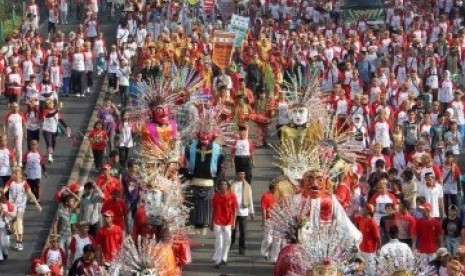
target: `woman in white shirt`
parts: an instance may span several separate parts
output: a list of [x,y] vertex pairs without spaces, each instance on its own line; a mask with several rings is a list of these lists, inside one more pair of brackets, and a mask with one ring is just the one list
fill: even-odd
[[119,150],[120,154],[120,162],[123,167],[127,167],[127,165],[129,158],[130,152],[134,145],[133,137],[133,133],[137,132],[137,127],[131,122],[129,121],[129,117],[126,113],[125,115],[124,113],[122,121],[119,126],[120,140]]

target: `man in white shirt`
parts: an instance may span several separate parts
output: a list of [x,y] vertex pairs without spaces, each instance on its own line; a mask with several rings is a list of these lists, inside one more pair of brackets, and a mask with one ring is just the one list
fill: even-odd
[[425,175],[425,184],[420,184],[418,195],[424,197],[427,203],[431,204],[431,216],[435,218],[444,218],[445,215],[443,197],[443,190],[442,185],[437,183],[432,172],[427,172]]
[[245,255],[245,244],[247,228],[247,219],[250,213],[252,221],[254,218],[254,211],[252,191],[251,187],[245,178],[247,174],[243,171],[237,173],[237,179],[231,186],[231,191],[236,197],[238,205],[236,212],[236,227],[232,230],[231,245],[235,243],[236,233],[237,226],[239,228],[239,254]]

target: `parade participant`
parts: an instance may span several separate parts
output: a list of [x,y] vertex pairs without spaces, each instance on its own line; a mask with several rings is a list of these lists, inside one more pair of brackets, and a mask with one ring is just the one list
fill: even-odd
[[108,266],[110,262],[114,260],[118,251],[123,243],[124,235],[123,231],[120,226],[113,224],[114,214],[112,211],[106,211],[103,215],[104,221],[104,225],[98,230],[96,238],[96,244],[98,249],[98,253],[97,255],[99,259],[101,264]]
[[33,193],[38,201],[40,201],[40,185],[42,177],[42,172],[46,177],[48,176],[45,167],[45,158],[43,154],[38,151],[38,147],[39,143],[37,140],[32,140],[30,144],[31,147],[29,151],[24,155],[23,160],[23,167],[25,171],[26,175],[26,180],[30,186]]
[[35,197],[26,181],[22,181],[22,170],[18,167],[14,167],[12,171],[12,176],[11,180],[7,182],[3,189],[4,193],[8,192],[8,198],[12,199],[12,203],[17,206],[17,214],[12,224],[13,230],[15,237],[16,243],[14,247],[21,252],[23,249],[23,219],[26,207],[28,197],[32,199],[35,204],[38,211],[41,212],[42,208],[35,198]]
[[109,164],[105,164],[102,171],[100,175],[95,181],[96,185],[100,188],[103,193],[103,201],[104,203],[108,201],[112,198],[113,191],[117,190],[121,190],[121,185],[119,180],[111,175],[111,167]]
[[358,228],[361,232],[363,237],[360,246],[360,250],[363,257],[366,263],[365,268],[365,275],[376,275],[376,271],[375,267],[376,263],[376,254],[377,250],[381,247],[381,238],[378,226],[376,221],[373,216],[375,209],[373,205],[369,203],[365,205],[363,217],[357,217],[353,219]]
[[255,152],[255,148],[253,142],[248,137],[249,132],[247,126],[239,126],[239,138],[235,142],[235,143],[231,149],[231,153],[233,161],[232,164],[234,166],[236,174],[240,171],[246,172],[246,179],[249,184],[253,183],[252,182],[252,170],[254,166],[253,159],[253,155]]
[[234,122],[238,125],[248,125],[248,122],[250,118],[250,115],[253,114],[253,110],[251,106],[246,102],[244,96],[240,95],[239,97],[238,95],[237,102],[238,102],[235,108],[234,115]]
[[232,230],[231,244],[235,243],[236,236],[236,232],[237,226],[239,229],[239,255],[245,255],[246,244],[247,220],[250,214],[251,220],[254,220],[254,211],[252,190],[250,184],[246,181],[245,176],[245,172],[239,171],[236,176],[236,180],[231,184],[231,192],[235,195],[238,205],[236,209],[236,220],[235,218],[236,226]]
[[431,204],[425,203],[419,207],[423,210],[423,218],[417,219],[417,248],[420,253],[425,254],[430,261],[434,259],[436,251],[442,244],[442,239],[443,233],[442,228],[438,220],[432,217],[431,214],[432,211]]
[[231,230],[235,227],[236,211],[238,207],[236,198],[230,190],[229,183],[225,180],[221,180],[219,186],[219,191],[214,194],[212,202],[212,219],[211,228],[215,234],[215,249],[213,257],[215,264],[215,268],[219,268],[221,265],[225,265],[228,260],[229,249],[231,242]]
[[377,266],[378,275],[404,275],[401,273],[411,273],[418,270],[418,267],[416,267],[416,261],[412,252],[409,246],[405,244],[400,242],[398,239],[399,230],[397,226],[394,225],[389,228],[389,242],[381,247],[379,256],[377,260],[378,265]]
[[22,166],[22,160],[23,156],[22,147],[24,134],[26,133],[26,122],[23,114],[19,112],[19,105],[16,101],[10,104],[10,112],[6,114],[5,119],[4,130],[3,128],[4,133],[7,133],[8,141],[8,148],[13,149],[16,156],[15,160],[17,161],[18,166]]
[[88,245],[94,245],[94,237],[89,234],[89,223],[85,221],[80,221],[78,224],[78,232],[72,236],[69,248],[68,264],[71,266],[75,261],[83,257],[84,253],[84,248]]
[[[270,182],[268,191],[262,195],[261,199],[262,219],[262,226],[263,230],[265,230],[267,220],[269,220],[271,216],[270,213],[271,209],[273,208],[275,203],[275,199],[274,195],[276,188],[274,182]],[[278,251],[280,250],[278,241],[274,241],[274,238],[272,234],[266,231],[264,231],[261,246],[261,253],[266,259],[272,261],[270,262],[275,262],[279,253]]]
[[91,181],[84,184],[83,193],[80,199],[79,212],[79,217],[80,221],[84,221],[89,223],[89,235],[96,236],[98,228],[100,224],[100,208],[104,198],[104,195],[102,191],[94,182]]
[[79,258],[74,262],[69,271],[67,275],[72,276],[84,275],[88,276],[93,275],[98,275],[103,273],[102,269],[96,260],[96,250],[94,246],[90,244],[83,246],[83,256]]
[[59,244],[59,235],[52,234],[49,239],[49,244],[47,248],[43,251],[42,256],[41,258],[43,263],[50,267],[55,266],[57,266],[62,273],[65,268],[66,268],[67,262],[67,256],[64,250]]
[[47,159],[49,163],[53,163],[54,159],[53,160],[53,155],[56,143],[56,139],[58,131],[62,132],[66,131],[66,134],[69,138],[71,135],[71,129],[69,128],[61,117],[60,110],[59,108],[56,108],[53,101],[47,101],[45,110],[43,112],[42,116],[43,120],[42,127],[42,131],[46,145],[48,155]]
[[101,212],[104,213],[107,211],[112,211],[115,215],[113,219],[113,223],[121,228],[121,229],[125,230],[126,228],[126,218],[128,211],[128,210],[127,206],[121,197],[121,190],[113,190],[111,199],[107,201],[103,204],[101,208]]
[[0,191],[0,262],[6,261],[8,259],[10,244],[10,232],[11,230],[10,225],[10,221],[16,216],[17,210],[16,206],[11,202],[7,198],[3,191]]
[[12,169],[15,165],[15,156],[13,150],[9,149],[7,146],[7,137],[6,135],[2,135],[1,137],[0,135],[0,173],[1,183],[2,187],[4,187],[6,183],[10,180],[12,172]]
[[88,136],[92,153],[94,160],[94,164],[96,172],[100,172],[102,168],[104,160],[104,155],[107,144],[108,138],[108,134],[104,129],[103,131],[103,126],[102,121],[98,120],[94,124],[94,128],[90,132]]
[[267,144],[266,140],[268,136],[268,125],[270,121],[269,116],[272,109],[272,100],[266,98],[266,91],[262,90],[259,94],[259,96],[255,104],[254,109],[254,113],[250,115],[250,119],[256,123],[257,127],[257,147],[266,146]]
[[[224,157],[220,145],[215,140],[213,129],[208,127],[209,121],[202,120],[204,123],[197,135],[197,139],[193,140],[189,146],[187,146],[185,153],[186,163],[190,176],[192,176],[191,185],[193,190],[194,210],[194,215],[192,219],[193,226],[202,227],[208,226],[211,221],[211,201],[213,194],[214,181],[222,170]],[[202,115],[201,118],[206,119]]]

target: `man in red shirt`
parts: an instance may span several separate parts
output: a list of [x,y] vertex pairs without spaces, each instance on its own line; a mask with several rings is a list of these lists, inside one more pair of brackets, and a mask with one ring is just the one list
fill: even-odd
[[114,214],[112,211],[109,210],[103,213],[104,221],[104,226],[101,228],[99,230],[96,237],[96,244],[99,250],[98,256],[100,256],[101,263],[108,265],[114,258],[121,246],[123,241],[124,235],[123,231],[120,226],[113,224]]
[[116,190],[112,190],[112,198],[104,203],[102,206],[101,212],[104,213],[108,210],[112,211],[113,212],[115,216],[114,215],[113,223],[119,226],[123,229],[125,229],[125,219],[128,212],[128,209],[126,203],[121,198],[121,192],[122,191],[114,189]]
[[400,242],[406,243],[413,249],[415,249],[416,241],[416,222],[414,217],[409,213],[411,204],[408,200],[402,200],[399,206],[399,211],[396,217],[396,223],[399,230],[398,238]]
[[431,213],[431,206],[429,203],[425,203],[420,207],[423,212],[423,218],[418,219],[416,224],[417,236],[417,248],[419,253],[427,254],[430,261],[435,258],[435,254],[437,250],[442,244],[443,231],[440,222],[436,218],[432,218]]
[[95,181],[97,185],[102,191],[104,195],[104,203],[112,198],[112,193],[115,189],[121,191],[121,186],[120,181],[116,178],[112,176],[111,171],[111,165],[107,164],[106,163],[103,167],[103,171],[102,173]]
[[354,218],[354,222],[357,227],[362,233],[363,238],[360,246],[360,250],[366,262],[365,271],[369,275],[374,271],[376,271],[376,251],[380,248],[381,244],[381,238],[380,231],[377,225],[377,223],[373,216],[375,209],[373,205],[369,203],[365,205],[364,211],[364,215]]
[[214,194],[212,202],[212,213],[213,211],[211,228],[215,235],[215,250],[213,258],[215,262],[215,268],[219,268],[221,264],[226,264],[228,256],[231,240],[231,229],[235,224],[236,210],[238,207],[237,201],[235,196],[229,189],[229,183],[225,180],[221,180],[219,187],[219,191]]
[[[264,235],[261,246],[261,254],[268,260],[275,262],[279,253],[279,247],[277,242],[273,242],[273,238],[272,234],[267,231],[264,231]],[[262,228],[265,229],[265,225],[266,221],[270,218],[270,211],[273,207],[275,203],[274,192],[275,194],[275,183],[271,182],[269,186],[269,190],[261,196],[262,221]]]

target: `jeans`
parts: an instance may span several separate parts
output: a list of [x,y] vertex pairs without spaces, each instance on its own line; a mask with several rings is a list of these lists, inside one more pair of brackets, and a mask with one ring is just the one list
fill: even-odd
[[119,85],[120,101],[122,107],[125,108],[127,106],[129,97],[129,86],[125,86]]
[[236,229],[239,228],[239,252],[244,252],[246,248],[245,249],[245,244],[247,228],[247,221],[248,217],[246,216],[237,216],[236,219],[236,226],[232,231],[231,244],[234,244],[236,239]]
[[445,235],[444,240],[445,246],[447,249],[451,254],[451,255],[455,255],[456,250],[458,245],[459,239],[459,238],[452,237],[447,235]]
[[73,70],[72,73],[71,79],[72,85],[72,89],[75,95],[76,94],[84,94],[84,93],[86,86],[86,76],[85,71],[79,71]]
[[63,78],[63,82],[62,91],[63,95],[68,96],[70,94],[71,90],[71,77],[65,77]]
[[120,158],[120,163],[125,169],[127,166],[127,164],[129,160],[129,152],[131,148],[127,147],[121,147],[119,148]]

